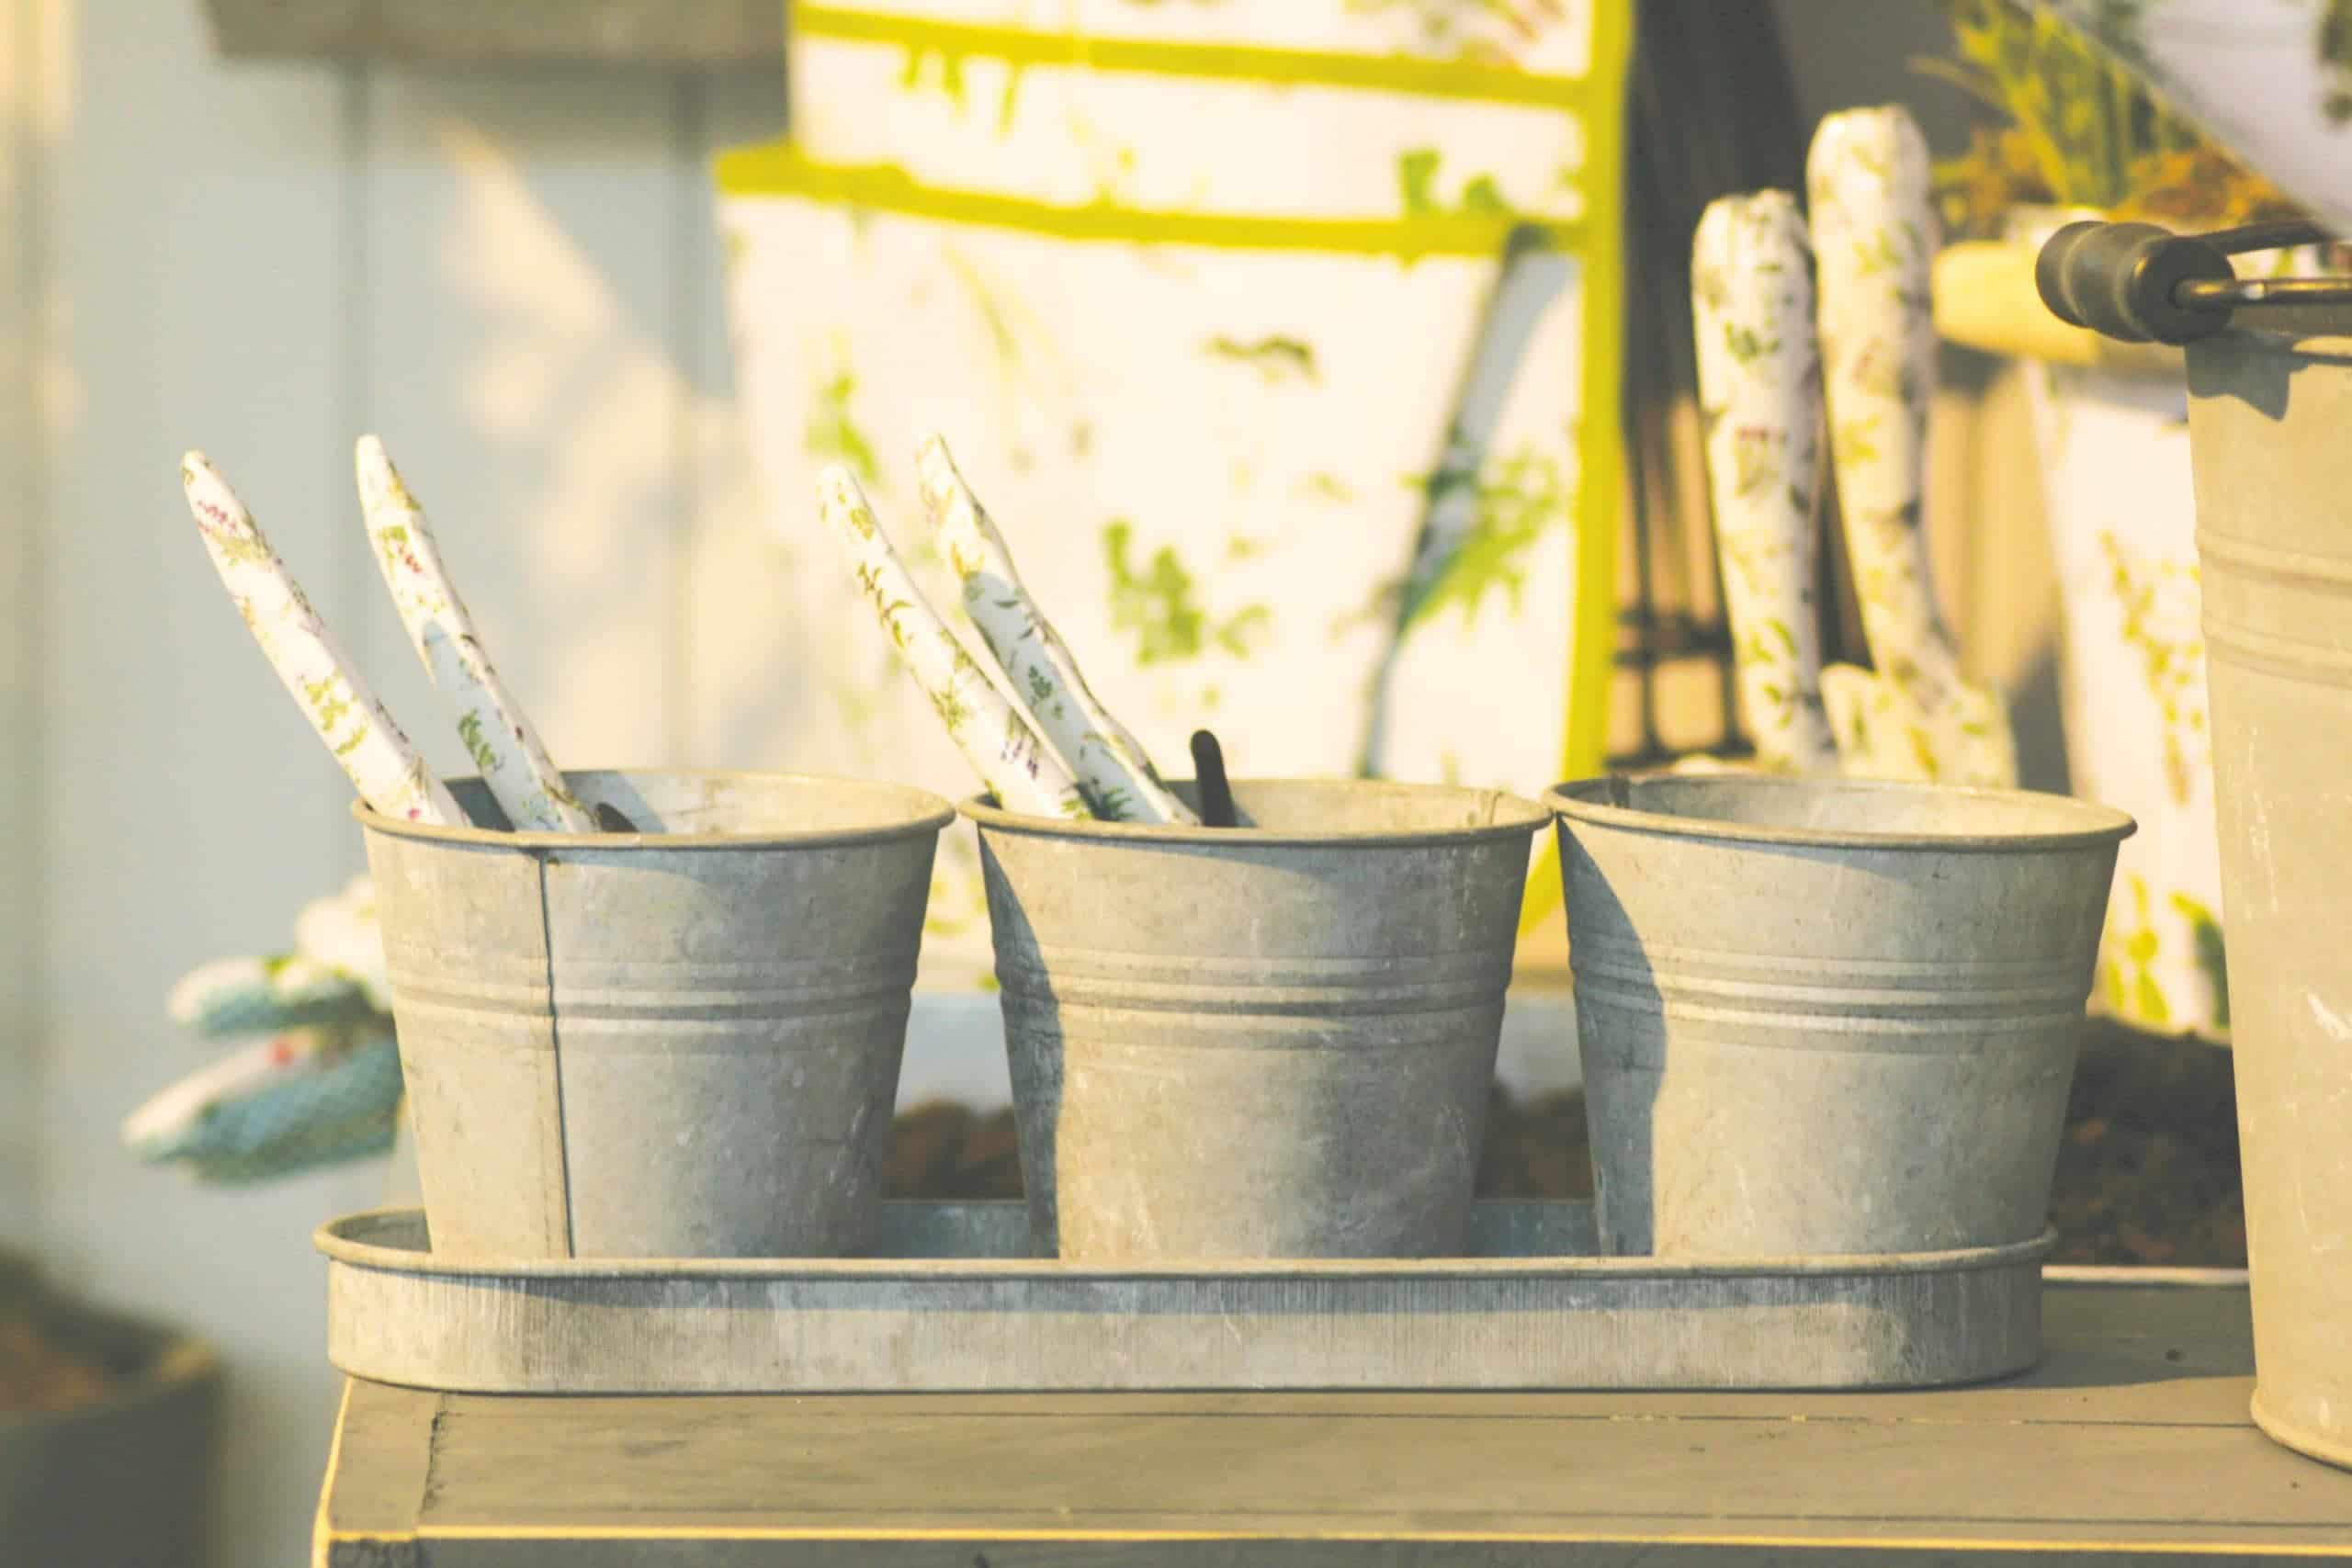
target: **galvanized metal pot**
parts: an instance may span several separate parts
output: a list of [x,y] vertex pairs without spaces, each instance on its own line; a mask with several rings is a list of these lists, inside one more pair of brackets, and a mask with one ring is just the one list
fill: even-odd
[[1609,1253],[1702,1256],[1853,1255],[2005,1245],[2041,1235],[2118,845],[2133,829],[2121,812],[2055,795],[1920,785],[1722,774],[1600,779],[1563,785],[1546,798],[1557,810],[1579,1037],[1602,1245]]
[[[355,808],[367,834],[430,1236],[436,1254],[508,1257],[832,1257],[860,1248],[874,1220],[936,839],[954,813],[945,800],[901,786],[808,777],[720,773],[628,772],[566,774],[582,799],[619,808],[641,831],[633,835],[574,835],[424,827]],[[477,780],[450,784],[473,822],[504,822]]]
[[1353,781],[1236,782],[1240,829],[1190,829],[1016,817],[982,799],[962,807],[978,825],[1033,1236],[1041,1250],[1079,1260],[1445,1256],[1463,1247],[1532,838],[1548,816],[1536,803],[1496,791]]
[[2224,897],[2231,925],[2227,957],[2256,1368],[2253,1417],[2278,1442],[2339,1465],[2352,1465],[2352,308],[2323,312],[2247,311],[2229,330],[2188,344],[2190,437],[2201,563]]

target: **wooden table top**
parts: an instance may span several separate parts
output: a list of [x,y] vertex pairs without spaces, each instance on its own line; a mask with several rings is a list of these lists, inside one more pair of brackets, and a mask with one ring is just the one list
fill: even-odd
[[2045,1293],[2045,1360],[2034,1373],[1975,1389],[1853,1394],[1188,1394],[611,1398],[443,1395],[350,1382],[321,1502],[318,1561],[334,1568],[731,1568],[823,1564],[906,1568],[1091,1568],[1094,1565],[1623,1564],[2063,1559],[2073,1565],[2352,1556],[2352,1476],[2278,1449],[2250,1425],[2251,1348],[2244,1287],[2052,1282]]

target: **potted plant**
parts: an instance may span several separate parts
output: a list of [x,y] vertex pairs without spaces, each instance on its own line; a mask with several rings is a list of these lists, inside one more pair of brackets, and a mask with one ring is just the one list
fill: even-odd
[[[107,1568],[154,1568],[206,1562],[223,1369],[213,1349],[168,1326],[82,1305],[51,1288],[29,1260],[0,1253],[0,1560]],[[149,1100],[124,1123],[125,1143],[146,1162],[175,1165],[208,1184],[247,1183],[384,1153],[392,1147],[401,1086],[370,895],[364,879],[303,910],[292,952],[264,957],[225,959],[198,967],[175,987],[168,1008],[175,1021],[209,1041],[237,1041],[236,1047]]]
[[174,988],[167,1007],[175,1022],[210,1042],[234,1043],[233,1050],[150,1099],[125,1121],[124,1144],[146,1163],[175,1166],[199,1182],[244,1185],[390,1152],[396,1138],[402,1083],[371,885],[364,876],[301,911],[290,952],[220,959],[191,970]]
[[[204,1562],[220,1400],[221,1365],[211,1348],[164,1325],[88,1308],[53,1292],[28,1261],[0,1254],[0,1538],[6,1561],[128,1568]],[[206,1183],[248,1183],[389,1151],[393,1141],[401,1088],[368,892],[364,881],[304,910],[294,952],[201,965],[175,988],[169,1009],[175,1021],[209,1040],[239,1040],[239,1046],[153,1097],[124,1123],[124,1140],[141,1159],[178,1166]]]
[[[86,1307],[49,1288],[30,1261],[0,1253],[0,1560],[105,1568],[161,1568],[206,1562],[222,1366],[210,1348],[164,1325]],[[390,1150],[400,1101],[400,1060],[392,1044],[370,897],[363,881],[303,910],[294,953],[205,964],[173,989],[172,1017],[208,1039],[239,1039],[243,1043],[149,1100],[124,1123],[127,1145],[143,1160],[179,1167],[204,1182],[253,1182]]]
[[0,1254],[0,1557],[9,1562],[128,1568],[202,1563],[214,1474],[212,1457],[218,1425],[220,1369],[210,1348],[159,1325],[85,1307],[53,1292],[25,1259]]
[[[1938,268],[1938,320],[1947,337],[2023,360],[2064,618],[2064,725],[2073,788],[2132,814],[2142,831],[2122,848],[2093,1007],[2142,1031],[2227,1043],[2229,1021],[2185,385],[2177,350],[2120,351],[2055,321],[2032,292],[2032,255],[2057,227],[2083,218],[2142,220],[2188,233],[2301,215],[2287,196],[2233,162],[2056,15],[1990,0],[1948,0],[1956,58],[1920,64],[1995,107],[2005,123],[1978,128],[1970,149],[1938,170],[1948,232],[1960,242]],[[2243,270],[2309,271],[2321,258],[2305,252],[2244,257]],[[1989,267],[1958,264],[1998,245]]]

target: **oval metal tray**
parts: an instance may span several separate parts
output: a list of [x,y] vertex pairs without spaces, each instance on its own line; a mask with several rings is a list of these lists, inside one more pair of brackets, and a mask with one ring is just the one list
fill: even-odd
[[1027,1220],[1020,1203],[887,1203],[876,1256],[852,1259],[758,1259],[493,1261],[433,1256],[419,1210],[365,1213],[322,1226],[315,1243],[329,1259],[329,1356],[342,1371],[373,1381],[459,1393],[587,1393],[1269,1390],[1856,1389],[1972,1382],[2029,1369],[2041,1351],[2041,1266],[2053,1237],[1994,1248],[1865,1258],[1693,1261],[1598,1257],[1587,1203],[1491,1202],[1476,1206],[1473,1257],[1445,1259],[1283,1261],[1098,1268],[1026,1257]]

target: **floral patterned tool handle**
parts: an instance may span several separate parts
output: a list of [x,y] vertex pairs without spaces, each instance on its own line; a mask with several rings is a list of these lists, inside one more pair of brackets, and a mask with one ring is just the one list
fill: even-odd
[[488,787],[515,829],[588,833],[598,830],[596,819],[573,795],[483,651],[464,605],[442,562],[432,529],[376,435],[360,439],[356,453],[356,480],[373,552],[413,647],[436,688],[459,709],[458,733]]
[[1033,725],[1069,762],[1095,816],[1107,820],[1193,824],[1198,819],[1184,803],[1166,789],[1139,741],[1107,711],[1087,685],[1070,651],[1028,594],[1002,536],[959,473],[943,438],[933,434],[922,444],[918,454],[922,495],[932,525],[962,584],[966,614],[1009,681]]
[[1818,313],[1832,456],[1863,626],[1875,671],[1840,665],[1823,671],[1823,693],[1846,772],[1871,776],[2007,787],[2016,782],[2015,734],[1997,692],[1964,683],[1957,647],[1935,604],[1924,525],[1928,410],[1934,390],[1936,344],[1931,295],[1932,263],[1939,239],[1925,141],[1907,111],[1893,107],[1833,114],[1819,126],[1808,156],[1808,186],[1819,294]]
[[1825,118],[1812,141],[1807,166],[1813,239],[1819,276],[1819,331],[1837,482],[1867,641],[1877,670],[1932,710],[1947,704],[1961,676],[1957,651],[1934,602],[1922,526],[1928,412],[1934,389],[1936,344],[1931,310],[1930,268],[1939,238],[1926,142],[1907,111],[1890,107],[1846,111]]
[[1082,819],[1092,816],[1072,773],[989,683],[978,665],[932,609],[884,535],[862,488],[844,467],[833,463],[820,475],[820,515],[851,557],[855,580],[889,636],[909,674],[928,696],[951,737],[1006,811]]
[[1821,367],[1814,332],[1811,258],[1804,220],[1791,192],[1767,191],[1717,199],[1705,209],[1693,239],[1693,321],[1706,458],[1741,704],[1763,767],[1801,772],[1836,772],[1838,754],[1820,692],[1819,625],[1815,604],[1815,514],[1821,475]]
[[225,481],[201,452],[190,452],[183,458],[183,487],[204,544],[227,591],[273,669],[370,808],[387,817],[449,827],[468,825],[461,809],[353,668],[300,587]]

